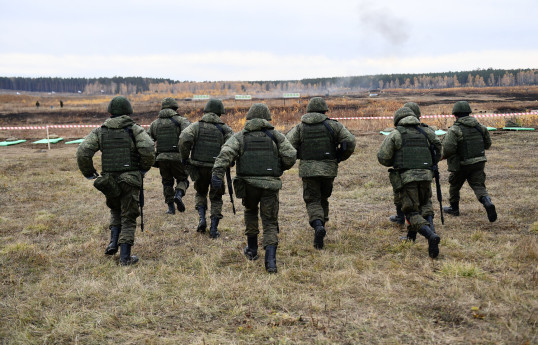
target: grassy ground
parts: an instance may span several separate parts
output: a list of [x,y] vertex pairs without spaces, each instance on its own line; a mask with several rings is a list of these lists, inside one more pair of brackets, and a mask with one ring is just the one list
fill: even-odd
[[[536,156],[538,141],[535,133],[494,133],[487,166],[487,185],[500,216],[497,222],[489,224],[484,210],[467,185],[462,189],[461,218],[447,216],[444,227],[436,216],[436,229],[442,238],[438,260],[428,258],[426,240],[420,237],[415,244],[399,242],[400,230],[389,222],[388,216],[394,212],[387,170],[378,164],[375,155],[384,136],[357,132],[357,152],[341,166],[331,201],[331,211],[325,250],[319,251],[312,247],[313,233],[308,225],[296,166],[283,175],[284,187],[280,195],[280,244],[277,254],[279,273],[271,276],[264,271],[263,259],[251,263],[243,257],[243,208],[236,199],[237,216],[233,216],[227,195],[219,240],[196,234],[197,215],[194,209],[194,189],[187,190],[187,213],[166,216],[158,170],[152,169],[146,179],[145,233],[138,232],[133,252],[142,259],[136,267],[118,267],[116,258],[103,255],[108,239],[108,212],[101,194],[77,171],[74,146],[57,144],[48,152],[30,144],[0,148],[0,343],[154,344],[312,344],[402,343],[439,344],[529,344],[537,342],[538,226]],[[446,162],[440,164],[445,199],[448,195]]]

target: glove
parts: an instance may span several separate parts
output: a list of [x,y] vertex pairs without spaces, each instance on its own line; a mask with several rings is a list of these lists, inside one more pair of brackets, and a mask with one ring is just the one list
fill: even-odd
[[97,178],[100,175],[95,171],[91,174],[93,175],[85,176],[85,178],[89,180],[93,180]]
[[211,180],[211,184],[214,189],[219,189],[223,186],[223,182],[222,179],[215,175],[213,175]]

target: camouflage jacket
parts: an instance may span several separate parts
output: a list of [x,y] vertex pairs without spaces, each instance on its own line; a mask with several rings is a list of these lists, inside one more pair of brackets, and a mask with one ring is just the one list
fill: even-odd
[[[199,121],[188,126],[181,134],[179,138],[179,150],[181,159],[187,160],[189,157],[192,149],[198,137],[199,125]],[[208,123],[220,124],[224,132],[223,143],[227,141],[234,133],[232,129],[223,122],[217,114],[211,113],[205,113],[200,121]],[[200,162],[195,160],[189,159],[189,163],[194,166],[209,167],[213,167],[213,164],[205,162]]]
[[[401,134],[398,130],[394,130],[387,136],[385,138],[377,154],[377,157],[380,164],[389,167],[393,166],[394,162],[394,153],[402,148],[402,138]],[[403,184],[405,184],[416,181],[432,181],[433,177],[433,173],[432,170],[426,169],[410,169],[399,173]],[[428,141],[434,145],[437,157],[441,157],[442,144],[431,128],[422,126],[421,127],[428,136]],[[415,116],[407,116],[400,120],[397,125],[411,128],[415,126],[420,125],[420,121]]]
[[[325,114],[319,113],[307,113],[301,117],[301,123],[297,125],[288,132],[286,136],[292,145],[298,150],[303,140],[303,123],[310,124],[320,123],[326,120],[333,130],[335,135],[335,138],[338,143],[347,142],[346,146],[346,150],[342,152],[341,161],[346,160],[351,156],[355,149],[356,144],[354,135],[341,124],[334,120],[330,120]],[[326,160],[302,160],[301,158],[299,165],[299,177],[312,177],[316,176],[331,177],[336,177],[338,172],[338,164],[336,159]]]
[[[443,157],[447,159],[448,167],[448,171],[454,172],[459,170],[460,165],[468,165],[484,161],[488,161],[485,156],[472,158],[467,160],[461,160],[458,154],[458,148],[463,142],[463,137],[461,127],[455,124],[448,129],[443,141]],[[470,127],[474,127],[478,125],[484,137],[484,147],[486,150],[490,148],[492,143],[490,135],[485,126],[479,124],[476,118],[470,116],[466,116],[457,119],[455,123]]]
[[[137,150],[140,156],[140,170],[145,171],[149,170],[153,164],[155,159],[154,148],[154,143],[144,129],[138,125],[127,115],[123,115],[116,117],[112,117],[106,120],[102,126],[116,129],[131,126],[136,143],[131,143],[131,151]],[[78,148],[76,154],[78,166],[83,175],[87,177],[91,176],[96,170],[93,164],[93,155],[102,148],[99,133],[102,128],[98,128],[91,131]],[[129,171],[122,173],[117,173],[116,179],[137,187],[141,186],[142,178],[140,171]]]
[[[247,120],[243,130],[235,134],[226,141],[221,150],[215,162],[212,173],[213,175],[223,179],[227,168],[239,157],[243,154],[243,137],[244,133],[249,132],[259,131],[263,129],[273,130],[275,128],[266,120],[256,118],[251,120]],[[278,143],[278,150],[281,161],[281,166],[282,170],[288,170],[296,163],[296,151],[284,134],[274,130],[273,133]],[[254,176],[252,177],[242,177],[247,184],[260,188],[274,190],[278,190],[282,188],[282,183],[279,177]]]
[[[179,115],[175,110],[166,108],[160,111],[158,115],[158,119],[152,122],[148,130],[149,136],[154,140],[156,140],[158,127],[170,121],[170,117],[177,121],[181,126],[177,128],[181,132],[187,128],[191,122],[184,117]],[[178,152],[164,152],[157,155],[156,161],[180,161],[181,159],[178,149]]]

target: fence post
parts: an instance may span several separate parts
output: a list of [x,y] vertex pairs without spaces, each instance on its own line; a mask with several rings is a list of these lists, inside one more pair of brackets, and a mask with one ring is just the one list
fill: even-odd
[[50,150],[51,149],[50,144],[49,130],[49,126],[47,124],[46,126],[47,140],[48,146],[48,150]]

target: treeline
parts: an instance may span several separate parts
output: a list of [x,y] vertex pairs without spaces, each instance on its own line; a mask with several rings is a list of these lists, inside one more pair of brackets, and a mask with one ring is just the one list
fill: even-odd
[[514,70],[494,69],[478,69],[470,71],[417,74],[393,74],[345,77],[318,78],[287,81],[229,81],[209,82],[176,81],[169,79],[130,77],[94,78],[48,78],[0,77],[0,89],[37,92],[55,92],[97,94],[101,93],[110,94],[164,93],[177,95],[183,97],[189,97],[195,94],[205,94],[224,97],[240,94],[263,95],[267,97],[280,97],[285,92],[313,94],[329,94],[380,89],[393,89],[397,88],[414,89],[469,87],[518,86],[538,85],[538,69],[518,69]]

